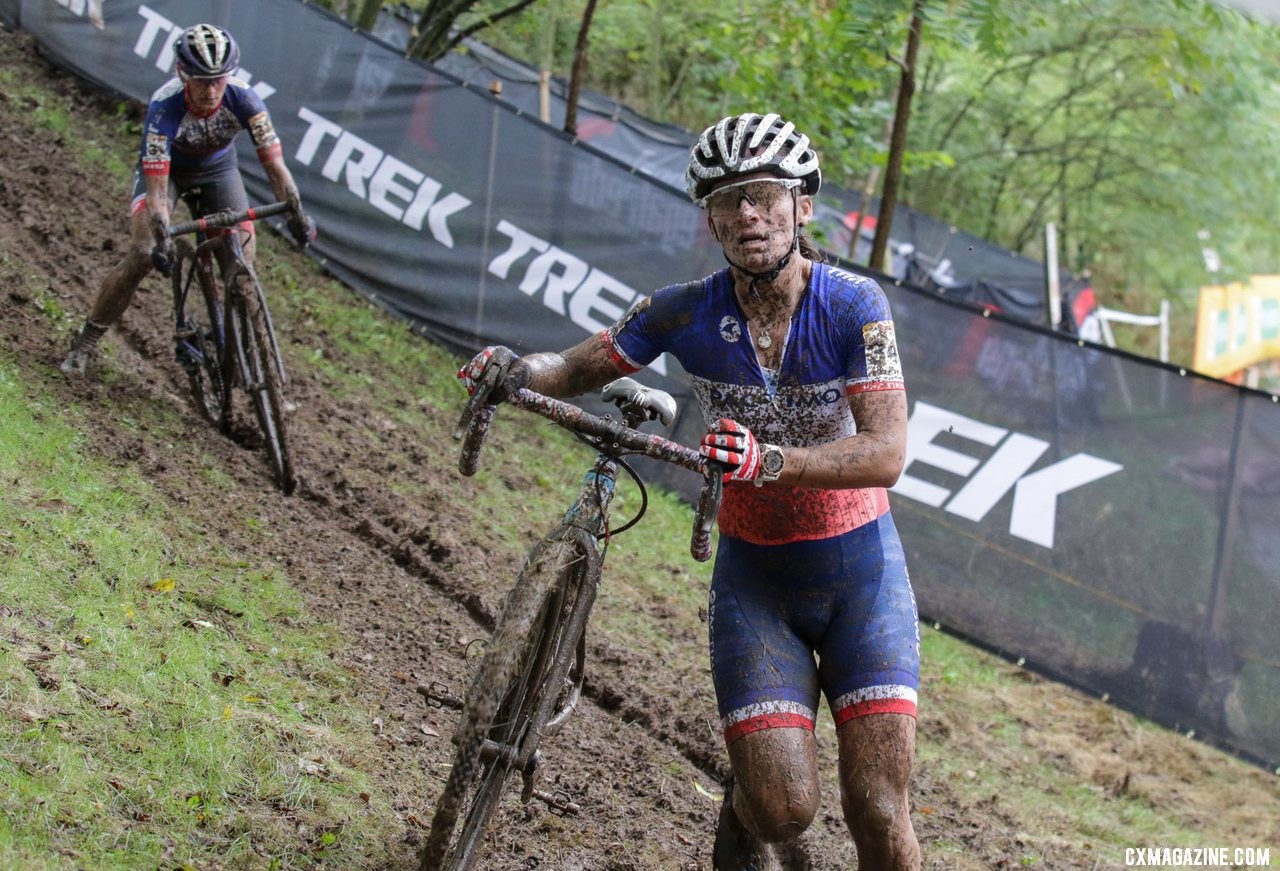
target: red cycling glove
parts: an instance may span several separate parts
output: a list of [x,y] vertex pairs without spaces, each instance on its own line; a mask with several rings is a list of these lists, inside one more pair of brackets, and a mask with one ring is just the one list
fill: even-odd
[[760,449],[757,440],[748,428],[732,420],[722,418],[709,428],[701,440],[700,452],[704,457],[724,464],[731,469],[724,474],[724,481],[753,481],[760,475]]
[[474,395],[477,389],[481,387],[486,391],[488,397],[493,403],[505,401],[508,390],[514,391],[528,382],[528,374],[524,372],[511,374],[512,365],[519,360],[519,356],[504,346],[489,346],[482,350],[458,371],[457,376],[470,395]]
[[496,350],[496,346],[488,346],[474,356],[469,362],[459,369],[457,376],[467,391],[469,395],[474,393],[476,384],[481,378],[491,361]]

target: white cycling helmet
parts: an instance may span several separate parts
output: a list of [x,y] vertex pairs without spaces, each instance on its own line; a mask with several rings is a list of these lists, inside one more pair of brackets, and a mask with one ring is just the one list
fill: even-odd
[[211,78],[229,74],[235,71],[239,62],[240,52],[237,43],[226,30],[215,25],[202,23],[190,27],[183,31],[174,44],[176,68],[187,77],[200,78]]
[[776,114],[745,113],[726,117],[704,131],[692,149],[686,177],[688,195],[696,202],[705,197],[716,183],[757,172],[768,171],[781,178],[801,179],[804,183],[803,192],[809,195],[816,195],[822,182],[817,154],[809,145],[810,139]]

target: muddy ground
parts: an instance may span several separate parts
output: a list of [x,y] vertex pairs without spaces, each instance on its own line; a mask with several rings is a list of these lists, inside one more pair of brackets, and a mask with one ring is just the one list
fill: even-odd
[[[31,290],[39,287],[79,320],[105,267],[117,258],[128,195],[120,183],[105,184],[73,157],[72,142],[35,122],[36,104],[0,91],[0,348],[22,366],[28,383],[88,411],[88,453],[137,468],[230,548],[284,566],[320,616],[338,623],[351,641],[348,664],[360,673],[371,729],[381,736],[386,757],[372,765],[393,795],[405,827],[397,867],[408,867],[429,805],[415,784],[442,782],[453,714],[426,708],[414,687],[433,680],[452,687],[465,686],[467,642],[484,636],[514,566],[486,551],[473,528],[442,507],[466,497],[466,482],[455,472],[452,445],[438,451],[392,423],[369,395],[336,395],[314,369],[294,367],[288,395],[298,406],[289,423],[300,488],[290,499],[273,492],[251,433],[229,441],[192,419],[191,445],[216,460],[234,483],[229,499],[210,500],[200,477],[188,474],[184,458],[193,449],[121,422],[121,410],[165,401],[185,406],[185,382],[171,355],[167,297],[156,277],[108,339],[110,372],[71,382],[56,370],[67,340]],[[714,726],[714,705],[706,671],[675,668],[641,651],[623,651],[599,637],[593,643],[589,693],[570,732],[555,742],[553,783],[583,805],[583,815],[570,822],[545,813],[506,810],[484,868],[507,869],[709,869],[717,781],[724,772],[724,753]],[[1238,796],[1196,789],[1197,778],[1221,758],[1184,740],[1145,741],[1107,708],[1029,675],[1017,692],[991,702],[1041,734],[1042,755],[1073,768],[1096,789],[1125,791],[1141,781],[1152,807],[1188,818],[1217,819],[1235,812]],[[914,818],[929,868],[1009,868],[1034,855],[1037,866],[1058,869],[1108,867],[1070,819],[1047,827],[997,793],[974,802],[928,764],[913,779]],[[87,129],[110,130],[116,105],[50,66],[24,35],[0,32],[0,69],[39,80],[72,100]],[[815,869],[856,867],[832,782],[826,782],[819,818],[805,840]],[[924,707],[920,740],[938,743],[982,741],[983,712],[941,720]],[[312,351],[325,341],[294,323],[280,323],[286,357]],[[1275,825],[1244,818],[1240,843],[1279,837]],[[351,449],[350,432],[375,428],[382,450]],[[272,534],[265,537],[227,519],[251,512]],[[406,478],[425,496],[407,501],[385,484]],[[1263,780],[1248,787],[1277,806],[1277,791]],[[517,491],[525,482],[516,469],[508,483]]]

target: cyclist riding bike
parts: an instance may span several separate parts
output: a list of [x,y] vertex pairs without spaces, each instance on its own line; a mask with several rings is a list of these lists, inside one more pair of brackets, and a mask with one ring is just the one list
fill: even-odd
[[708,618],[713,679],[732,771],[713,847],[714,868],[764,870],[808,827],[816,814],[820,793],[814,728],[820,692],[826,696],[837,730],[842,809],[862,868],[919,869],[921,856],[909,813],[908,784],[914,756],[920,637],[916,605],[886,492],[902,472],[906,446],[907,404],[892,317],[884,292],[874,281],[828,265],[802,228],[813,218],[813,198],[822,183],[818,157],[806,137],[777,115],[745,113],[709,126],[692,149],[686,178],[689,196],[707,211],[707,228],[722,248],[728,267],[696,281],[668,286],[643,299],[612,327],[566,351],[517,357],[508,348],[487,347],[458,373],[468,388],[495,366],[500,391],[522,387],[559,397],[582,394],[671,352],[689,376],[707,427],[701,453],[727,465]]
[[[154,267],[167,277],[173,268],[174,246],[167,234],[171,211],[181,196],[197,218],[224,209],[237,211],[249,208],[233,142],[241,130],[248,130],[276,200],[291,204],[288,230],[301,247],[315,239],[315,222],[304,212],[297,187],[283,157],[283,149],[262,98],[234,74],[239,65],[240,49],[228,31],[211,24],[198,24],[184,30],[174,44],[176,75],[153,94],[148,109],[132,190],[129,246],[123,259],[104,277],[85,323],[77,333],[60,369],[69,374],[82,374],[94,356],[100,339],[128,308],[140,282]],[[246,260],[252,265],[255,248],[252,221],[237,229],[247,237],[243,246]]]

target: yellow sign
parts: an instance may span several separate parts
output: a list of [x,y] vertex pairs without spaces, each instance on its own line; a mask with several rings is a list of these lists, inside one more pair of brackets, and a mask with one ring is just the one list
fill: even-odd
[[1252,276],[1249,282],[1200,288],[1194,367],[1197,371],[1223,379],[1267,359],[1280,358],[1280,275]]

